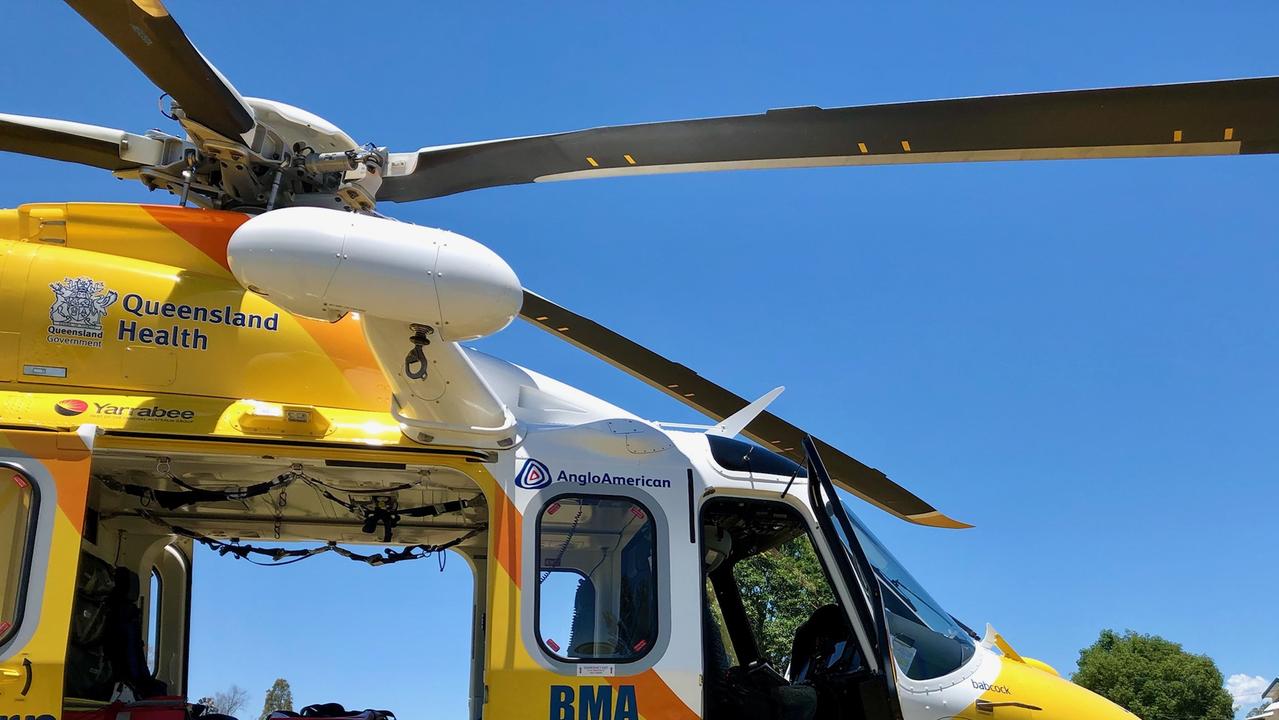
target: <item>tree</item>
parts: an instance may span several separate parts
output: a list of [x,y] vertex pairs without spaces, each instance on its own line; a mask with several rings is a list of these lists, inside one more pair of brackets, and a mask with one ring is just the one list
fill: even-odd
[[277,678],[267,692],[262,712],[258,720],[265,720],[272,713],[278,711],[294,711],[293,700],[290,686],[287,680],[283,678]]
[[1141,634],[1129,630],[1122,635],[1106,628],[1095,643],[1081,650],[1074,682],[1107,698],[1145,720],[1233,720],[1232,696],[1223,688],[1223,676],[1211,658],[1187,652],[1178,644],[1157,636]]
[[209,711],[230,716],[234,716],[243,708],[249,693],[236,685],[232,685],[227,690],[215,693],[212,698],[213,702]]
[[738,562],[733,568],[744,606],[762,654],[780,671],[786,667],[790,659],[792,641],[799,626],[806,621],[817,608],[836,601],[825,579],[825,574],[806,534],[801,534],[776,547]]

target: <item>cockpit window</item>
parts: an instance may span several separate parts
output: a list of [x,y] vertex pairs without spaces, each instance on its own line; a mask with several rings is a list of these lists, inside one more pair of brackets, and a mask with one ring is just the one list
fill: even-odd
[[[944,610],[844,504],[844,512],[852,522],[857,539],[879,582],[895,661],[904,674],[910,679],[925,680],[940,677],[961,668],[972,656],[976,649],[970,635]],[[842,541],[848,542],[839,528]]]
[[757,445],[734,438],[712,435],[706,435],[715,464],[726,470],[740,472],[769,474],[785,477],[807,477],[806,469],[787,458]]

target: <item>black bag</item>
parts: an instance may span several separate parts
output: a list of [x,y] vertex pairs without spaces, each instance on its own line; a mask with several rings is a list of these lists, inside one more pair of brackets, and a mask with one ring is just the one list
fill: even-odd
[[113,690],[113,668],[102,646],[85,647],[70,643],[67,649],[67,670],[65,674],[65,683],[64,696],[71,698],[101,700],[109,698]]
[[115,586],[112,570],[106,562],[86,553],[82,553],[79,565],[70,632],[70,642],[83,646],[91,646],[100,644],[108,623],[108,608],[110,598]]

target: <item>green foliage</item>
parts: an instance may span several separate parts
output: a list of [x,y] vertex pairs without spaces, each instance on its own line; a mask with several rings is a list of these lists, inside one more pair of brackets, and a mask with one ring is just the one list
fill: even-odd
[[1136,633],[1130,630],[1121,635],[1107,628],[1095,643],[1081,650],[1074,682],[1097,693],[1134,713],[1143,720],[1231,720],[1234,716],[1231,697],[1223,687],[1223,676],[1211,658],[1186,652],[1180,645],[1157,636]]
[[259,720],[265,720],[272,712],[281,711],[294,711],[293,700],[290,686],[287,680],[283,678],[277,678],[266,694],[264,705]]
[[739,587],[743,603],[761,652],[780,672],[790,661],[791,645],[796,630],[817,608],[836,601],[806,534],[802,534],[777,547],[744,560],[734,566],[733,573]]

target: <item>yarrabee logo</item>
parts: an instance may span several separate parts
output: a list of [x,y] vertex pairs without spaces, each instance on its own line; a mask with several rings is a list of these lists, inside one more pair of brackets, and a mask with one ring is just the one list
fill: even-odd
[[[98,416],[118,417],[166,422],[193,422],[196,415],[195,410],[159,405],[129,406],[112,403],[93,402],[91,415]],[[89,403],[78,399],[65,399],[54,404],[54,411],[63,416],[77,416],[91,409]]]
[[101,347],[103,335],[102,321],[109,307],[117,301],[118,293],[105,287],[104,283],[83,276],[75,278],[66,277],[63,281],[51,283],[50,287],[54,294],[54,300],[50,308],[47,342],[88,347]]
[[76,399],[65,399],[56,403],[54,407],[56,413],[65,416],[75,416],[85,412],[88,408],[88,403],[82,400]]
[[528,458],[514,480],[516,486],[525,489],[534,490],[543,488],[550,484],[551,480],[550,472],[545,464],[533,458]]

